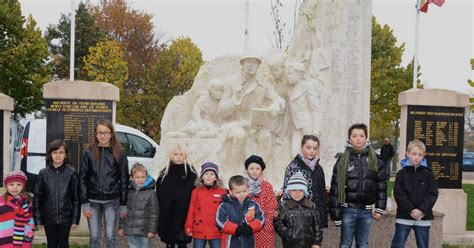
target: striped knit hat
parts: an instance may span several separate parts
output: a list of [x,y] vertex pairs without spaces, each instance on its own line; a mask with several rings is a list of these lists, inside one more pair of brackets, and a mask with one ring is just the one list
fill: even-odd
[[290,190],[303,190],[305,194],[305,196],[308,196],[308,186],[307,181],[303,174],[299,171],[297,172],[291,176],[287,183],[287,186],[285,192],[288,195]]
[[200,179],[207,171],[211,171],[215,173],[217,180],[218,178],[218,167],[215,163],[209,162],[207,162],[201,165],[201,170]]
[[3,185],[6,185],[11,182],[21,182],[25,185],[26,185],[27,179],[26,175],[21,171],[17,170],[18,171],[12,171],[6,174],[3,179]]

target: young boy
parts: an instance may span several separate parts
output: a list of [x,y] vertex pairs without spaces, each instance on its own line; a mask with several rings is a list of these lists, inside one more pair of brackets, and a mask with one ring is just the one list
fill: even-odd
[[228,248],[255,247],[254,233],[260,231],[262,228],[265,220],[261,209],[259,205],[248,197],[249,191],[247,178],[238,175],[230,178],[229,181],[229,188],[230,196],[225,194],[222,198],[222,202],[219,207],[217,212],[216,219],[217,228],[222,232],[222,239],[221,248]]
[[394,188],[394,196],[397,204],[396,227],[391,247],[394,248],[401,248],[405,247],[405,242],[412,228],[414,230],[416,239],[417,247],[422,248],[429,247],[429,232],[433,216],[432,209],[438,197],[438,190],[435,178],[424,157],[426,150],[425,145],[419,140],[415,139],[408,144],[406,156],[408,157],[401,161],[401,165],[402,169],[397,173]]
[[129,247],[150,247],[150,241],[155,235],[157,231],[158,215],[158,203],[157,196],[154,190],[155,182],[153,178],[148,175],[146,167],[139,163],[135,163],[131,170],[131,175],[132,179],[130,183],[130,190],[128,191],[127,202],[127,217],[119,221],[119,236],[127,235]]
[[[386,174],[385,169],[367,140],[367,126],[364,124],[353,124],[348,131],[348,137],[349,141],[344,152],[339,158],[334,167],[330,191],[331,198],[330,203],[330,213],[331,219],[335,221],[336,226],[342,225],[339,248],[348,248],[352,246],[353,239],[355,238],[357,247],[368,247],[369,236],[372,223],[372,219],[379,220],[382,216],[386,207],[387,195],[386,197],[387,185],[385,178]],[[374,202],[376,211],[372,212]]]
[[322,231],[319,225],[319,216],[316,212],[316,204],[309,199],[306,199],[305,196],[309,196],[307,182],[304,176],[301,172],[296,172],[287,182],[286,194],[289,194],[291,198],[279,205],[278,215],[274,220],[274,226],[277,233],[282,239],[284,248],[291,247],[303,247],[320,248],[323,236]]

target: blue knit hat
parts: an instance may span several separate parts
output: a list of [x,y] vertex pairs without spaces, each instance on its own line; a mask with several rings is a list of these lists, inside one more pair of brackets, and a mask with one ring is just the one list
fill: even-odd
[[288,195],[290,190],[303,190],[305,194],[305,196],[308,196],[308,186],[307,181],[303,174],[299,171],[297,172],[291,176],[287,183],[287,186],[285,192]]

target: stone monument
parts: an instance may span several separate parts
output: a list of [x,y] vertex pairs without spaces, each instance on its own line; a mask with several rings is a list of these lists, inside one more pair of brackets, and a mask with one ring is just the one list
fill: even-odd
[[469,106],[469,95],[455,91],[440,89],[412,89],[399,94],[399,104],[401,108],[400,147],[400,159],[404,158],[407,145],[410,140],[418,139],[424,142],[427,148],[426,158],[437,180],[439,191],[439,196],[433,210],[446,214],[443,220],[443,234],[464,234],[466,229],[467,203],[467,196],[462,187],[462,168],[464,125],[464,116],[465,108]]
[[[347,130],[350,125],[357,122],[368,123],[370,102],[371,0],[343,0],[339,1],[319,0],[304,0],[300,6],[296,28],[287,53],[277,49],[256,52],[245,51],[243,56],[222,56],[208,62],[201,67],[190,90],[182,95],[176,97],[168,104],[161,123],[162,130],[159,154],[152,168],[159,171],[168,161],[170,148],[177,143],[186,145],[192,164],[198,168],[205,160],[215,161],[220,165],[224,180],[235,174],[243,174],[243,159],[252,154],[257,154],[263,157],[267,164],[265,176],[277,189],[281,187],[286,166],[299,150],[301,138],[304,134],[314,134],[320,137],[321,143],[320,157],[328,186],[331,176],[336,154],[343,151],[347,136]],[[157,171],[150,173],[156,177]]]
[[[0,177],[2,178],[10,169],[9,147],[10,137],[10,115],[13,110],[14,102],[12,98],[4,94],[0,93],[0,169]],[[0,182],[0,186],[3,187],[3,182],[4,181]]]

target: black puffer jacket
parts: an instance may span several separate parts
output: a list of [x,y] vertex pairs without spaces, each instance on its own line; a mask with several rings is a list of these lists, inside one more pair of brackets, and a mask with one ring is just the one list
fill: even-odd
[[95,160],[91,149],[89,148],[85,151],[82,157],[79,175],[79,188],[81,204],[89,203],[89,199],[100,200],[109,200],[120,199],[120,206],[125,206],[127,201],[127,195],[129,179],[128,161],[124,152],[122,151],[118,160],[114,158],[111,147],[99,147],[99,156],[98,160]]
[[[286,189],[287,183],[291,176],[297,172],[301,172],[307,180],[308,186],[308,192],[311,199],[316,205],[316,211],[319,215],[319,225],[322,229],[328,227],[328,213],[326,193],[325,175],[321,165],[317,162],[314,170],[311,170],[300,157],[298,154],[290,163],[286,168],[285,173],[283,191]],[[290,199],[289,195],[285,195],[285,199]]]
[[346,182],[339,182],[337,178],[337,166],[334,166],[330,192],[331,197],[330,202],[330,211],[331,219],[335,221],[340,221],[342,218],[342,206],[337,203],[338,190],[336,186],[340,183],[345,183],[346,204],[345,207],[349,207],[363,209],[372,209],[371,205],[375,203],[376,212],[382,214],[386,207],[387,193],[386,173],[383,165],[379,159],[378,172],[372,171],[368,169],[368,153],[364,154],[351,154],[350,156]]
[[119,223],[119,228],[124,230],[126,235],[147,236],[148,232],[153,233],[157,233],[158,219],[158,214],[159,210],[156,192],[154,191],[155,183],[154,179],[148,175],[147,179],[141,187],[137,189],[137,185],[132,180],[130,183],[130,188],[127,199],[127,216],[125,219],[121,219]]
[[409,165],[407,161],[409,159],[405,159],[401,161],[402,169],[397,174],[394,187],[394,195],[397,205],[397,218],[413,220],[410,215],[412,210],[417,209],[421,210],[424,214],[423,220],[433,220],[433,214],[432,209],[438,197],[438,189],[436,181],[430,168],[425,164],[420,165],[415,169],[414,165]]
[[316,206],[310,199],[303,199],[302,205],[292,199],[285,201],[279,205],[278,217],[274,218],[274,228],[278,235],[282,238],[283,246],[285,248],[305,248],[312,247],[312,245],[321,245],[323,237],[323,232],[319,225],[319,218],[315,211]]
[[55,169],[51,164],[41,170],[38,175],[34,191],[34,200],[35,220],[38,225],[51,224],[68,225],[75,224],[79,224],[80,216],[80,208],[78,190],[78,175],[75,169],[67,165],[64,164]]

